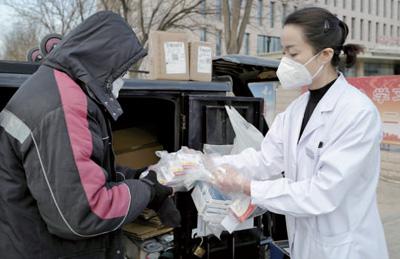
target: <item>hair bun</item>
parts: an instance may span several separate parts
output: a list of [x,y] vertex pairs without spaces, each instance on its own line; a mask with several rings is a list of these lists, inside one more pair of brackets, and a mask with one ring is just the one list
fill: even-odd
[[346,67],[350,67],[354,65],[356,61],[356,58],[359,53],[363,52],[364,48],[360,45],[356,44],[347,44],[342,47],[343,51],[346,56],[346,63],[345,61]]

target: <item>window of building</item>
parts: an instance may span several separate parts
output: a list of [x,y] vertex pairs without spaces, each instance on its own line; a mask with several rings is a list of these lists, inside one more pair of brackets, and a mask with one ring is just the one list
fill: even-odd
[[383,36],[386,36],[386,24],[383,24]]
[[207,10],[206,4],[207,6],[206,0],[202,0],[201,2],[200,11],[204,18],[206,15],[206,8]]
[[343,3],[343,9],[346,9],[346,1],[348,0],[343,0],[342,5]]
[[343,16],[343,22],[347,24],[346,21],[347,21],[347,17],[345,16]]
[[397,18],[400,22],[400,1],[398,1],[397,6]]
[[280,38],[278,37],[269,37],[269,41],[268,52],[277,52],[282,50],[281,41],[280,43]]
[[258,35],[257,38],[257,54],[262,54],[267,53],[268,49],[268,36],[262,35]]
[[375,42],[378,43],[379,41],[379,24],[380,23],[376,22],[375,31]]
[[244,34],[243,45],[243,50],[245,55],[249,55],[250,53],[250,33],[246,33]]
[[333,3],[334,3],[334,7],[337,7],[337,0],[334,0]]
[[216,34],[217,34],[216,37],[216,55],[219,56],[222,54],[222,33],[219,29]]
[[363,40],[364,28],[364,21],[362,18],[360,21],[360,40],[362,41]]
[[215,7],[216,17],[218,20],[222,20],[222,5],[221,1],[223,0],[216,0],[215,3]]
[[287,14],[287,4],[283,3],[282,4],[282,26],[286,18]]
[[256,20],[257,18],[257,23],[261,26],[263,22],[263,0],[257,0],[257,13]]
[[364,0],[360,0],[360,12],[364,12]]
[[368,13],[371,14],[372,6],[372,0],[368,0]]
[[394,29],[393,25],[390,25],[390,37],[391,37],[395,36],[393,35],[394,33]]
[[207,41],[207,30],[206,28],[202,28],[200,32],[200,40],[203,41]]
[[270,2],[270,25],[273,29],[274,26],[275,12],[275,2],[271,1]]
[[372,24],[371,21],[368,21],[368,40],[370,43],[371,39],[371,28]]
[[298,9],[298,8],[295,4],[294,6],[294,11],[297,11]]
[[382,75],[393,75],[394,73],[394,69],[393,65],[389,64],[384,64],[377,62],[378,63],[370,62],[365,62],[364,65],[364,74],[365,76]]
[[257,38],[257,54],[262,54],[270,52],[277,52],[282,50],[282,48],[279,37],[275,37],[263,35],[258,35]]
[[397,40],[397,45],[400,45],[400,26],[398,26],[397,29],[397,37],[396,42]]
[[355,77],[356,75],[356,71],[355,66],[348,68],[344,67],[342,71],[342,73],[343,73],[345,77]]
[[351,0],[351,8],[354,12],[355,8],[355,0]]
[[379,8],[380,0],[376,0],[376,6],[375,7],[376,11],[376,15],[379,15],[380,11],[379,13]]
[[328,5],[328,0],[325,0],[325,5]]
[[351,18],[351,39],[354,39],[355,37],[355,18],[353,18],[355,17]]
[[386,19],[387,15],[387,0],[383,0],[383,15]]
[[394,11],[395,10],[394,7],[394,0],[391,0],[390,9],[390,18],[393,19]]

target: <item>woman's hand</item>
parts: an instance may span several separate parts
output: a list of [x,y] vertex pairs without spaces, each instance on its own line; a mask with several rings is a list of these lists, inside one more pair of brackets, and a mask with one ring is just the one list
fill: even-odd
[[214,178],[212,182],[222,191],[225,193],[243,193],[250,196],[250,180],[244,177],[239,173],[238,173],[236,169],[231,166],[227,165],[222,165],[216,169],[213,173]]

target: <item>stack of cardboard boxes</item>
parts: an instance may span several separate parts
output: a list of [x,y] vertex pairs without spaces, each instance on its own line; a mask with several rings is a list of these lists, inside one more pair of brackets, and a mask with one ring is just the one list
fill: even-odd
[[116,157],[116,161],[117,165],[138,169],[154,164],[158,162],[158,158],[155,154],[156,150],[157,151],[163,150],[163,147],[157,142],[157,138],[146,130],[139,128],[129,128],[125,129],[119,130],[113,132],[113,146]]
[[212,71],[212,49],[211,44],[204,42],[189,42],[188,36],[183,33],[176,33],[168,32],[154,31],[150,33],[149,40],[150,77],[152,80],[178,80],[211,81]]

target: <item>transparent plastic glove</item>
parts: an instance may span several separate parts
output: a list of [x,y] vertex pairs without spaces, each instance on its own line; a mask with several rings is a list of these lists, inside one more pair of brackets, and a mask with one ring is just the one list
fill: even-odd
[[250,194],[250,180],[241,175],[237,170],[232,167],[228,165],[222,165],[216,169],[213,173],[213,178],[212,183],[224,193],[244,193],[248,195]]
[[184,145],[181,149],[182,152],[189,154],[198,154],[200,153],[201,155],[201,152],[197,150],[189,148],[185,146]]

